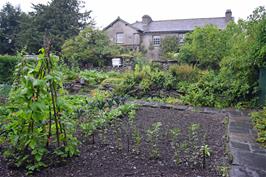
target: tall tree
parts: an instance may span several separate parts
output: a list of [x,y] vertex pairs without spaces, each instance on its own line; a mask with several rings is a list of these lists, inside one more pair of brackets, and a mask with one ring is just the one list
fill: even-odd
[[61,51],[61,47],[65,40],[74,36],[78,35],[81,29],[90,24],[90,11],[81,12],[81,10],[84,6],[82,1],[78,0],[52,0],[48,5],[44,5],[40,4],[33,6],[34,12],[31,14],[33,18],[33,24],[39,33],[38,35],[44,36],[45,34],[49,36],[52,40],[53,50],[60,52]]
[[19,7],[15,7],[13,6],[9,3],[6,3],[3,8],[0,12],[0,54],[15,54],[17,49],[16,42],[16,38],[18,33],[20,29],[19,20],[20,22],[21,11]]

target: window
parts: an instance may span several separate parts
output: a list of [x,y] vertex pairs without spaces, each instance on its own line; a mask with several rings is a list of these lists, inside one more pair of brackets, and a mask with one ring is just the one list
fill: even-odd
[[116,43],[120,43],[120,44],[124,43],[124,34],[122,33],[117,33],[116,36]]
[[185,38],[185,34],[183,33],[184,34],[179,34],[178,37],[179,43],[183,43]]
[[159,46],[160,44],[160,40],[161,42],[160,37],[161,36],[153,36],[153,45],[155,46]]

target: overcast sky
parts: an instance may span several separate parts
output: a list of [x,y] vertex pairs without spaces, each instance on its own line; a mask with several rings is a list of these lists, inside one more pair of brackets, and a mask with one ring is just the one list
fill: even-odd
[[[266,0],[130,0],[132,1],[124,0],[84,0],[86,3],[86,10],[92,10],[92,16],[95,20],[97,24],[97,27],[102,28],[106,26],[114,20],[119,16],[127,22],[132,23],[136,21],[136,20],[140,21],[142,16],[145,14],[147,14],[151,16],[153,20],[175,19],[194,18],[216,17],[220,17],[224,16],[226,9],[231,9],[234,17],[237,21],[239,18],[246,19],[247,16],[251,14],[254,9],[259,6],[266,6]],[[36,4],[40,3],[47,4],[48,0],[0,0],[0,9],[5,3],[9,2],[15,5],[20,5],[21,9],[27,12],[31,11],[31,3]]]

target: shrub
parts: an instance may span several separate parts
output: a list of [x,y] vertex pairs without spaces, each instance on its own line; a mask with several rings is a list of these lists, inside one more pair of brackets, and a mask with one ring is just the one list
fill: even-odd
[[223,32],[221,32],[216,26],[210,25],[208,25],[202,28],[196,28],[191,34],[187,35],[187,39],[184,46],[181,47],[180,53],[181,59],[187,63],[188,63],[192,62],[196,64],[201,68],[218,69],[219,67],[219,63],[223,57],[225,52],[226,52],[225,43],[226,42],[224,38],[223,37]]
[[85,80],[88,84],[93,85],[97,85],[99,84],[106,79],[110,78],[111,77],[115,77],[119,76],[119,73],[113,72],[114,71],[109,72],[105,72],[94,70],[85,70],[80,72],[80,77]]
[[20,57],[16,56],[4,55],[0,55],[0,83],[12,83],[13,79],[13,75],[15,68],[16,65],[20,59]]
[[200,76],[200,74],[199,69],[190,65],[185,64],[183,65],[171,65],[169,68],[170,73],[176,78],[176,81],[181,81],[194,82],[198,80]]
[[232,98],[230,98],[226,97],[225,93],[228,88],[227,86],[223,85],[223,83],[218,76],[218,75],[213,72],[209,72],[201,78],[198,82],[190,84],[186,84],[182,85],[180,89],[186,94],[181,98],[184,103],[192,104],[192,105],[197,106],[201,106],[220,107],[225,107],[230,106],[231,102],[232,102]]
[[7,98],[11,89],[11,85],[5,84],[0,84],[0,104],[2,104],[6,102],[7,100]]
[[179,46],[178,41],[176,37],[177,36],[170,36],[166,37],[162,40],[161,45],[162,53],[162,57],[166,59],[177,59],[177,54],[179,51]]

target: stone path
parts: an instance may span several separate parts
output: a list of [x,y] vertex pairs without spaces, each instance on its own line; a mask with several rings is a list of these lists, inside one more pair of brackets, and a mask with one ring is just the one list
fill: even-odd
[[252,125],[248,113],[242,112],[237,110],[227,109],[220,110],[211,108],[197,108],[189,106],[184,106],[168,104],[153,102],[147,102],[139,100],[137,101],[133,101],[132,103],[143,106],[158,108],[174,109],[178,110],[197,111],[210,114],[223,113],[229,117],[228,133],[229,139],[229,149],[233,159],[232,161],[231,168],[229,173],[230,177],[266,177],[266,149],[259,146],[255,139],[256,135],[256,131],[252,127]]
[[229,139],[229,146],[231,153],[233,157],[233,160],[230,172],[230,177],[266,177],[266,149],[261,148],[258,143],[256,143],[255,139],[256,133],[251,124],[250,119],[247,114],[239,111],[228,111],[229,121],[229,127],[228,131]]

